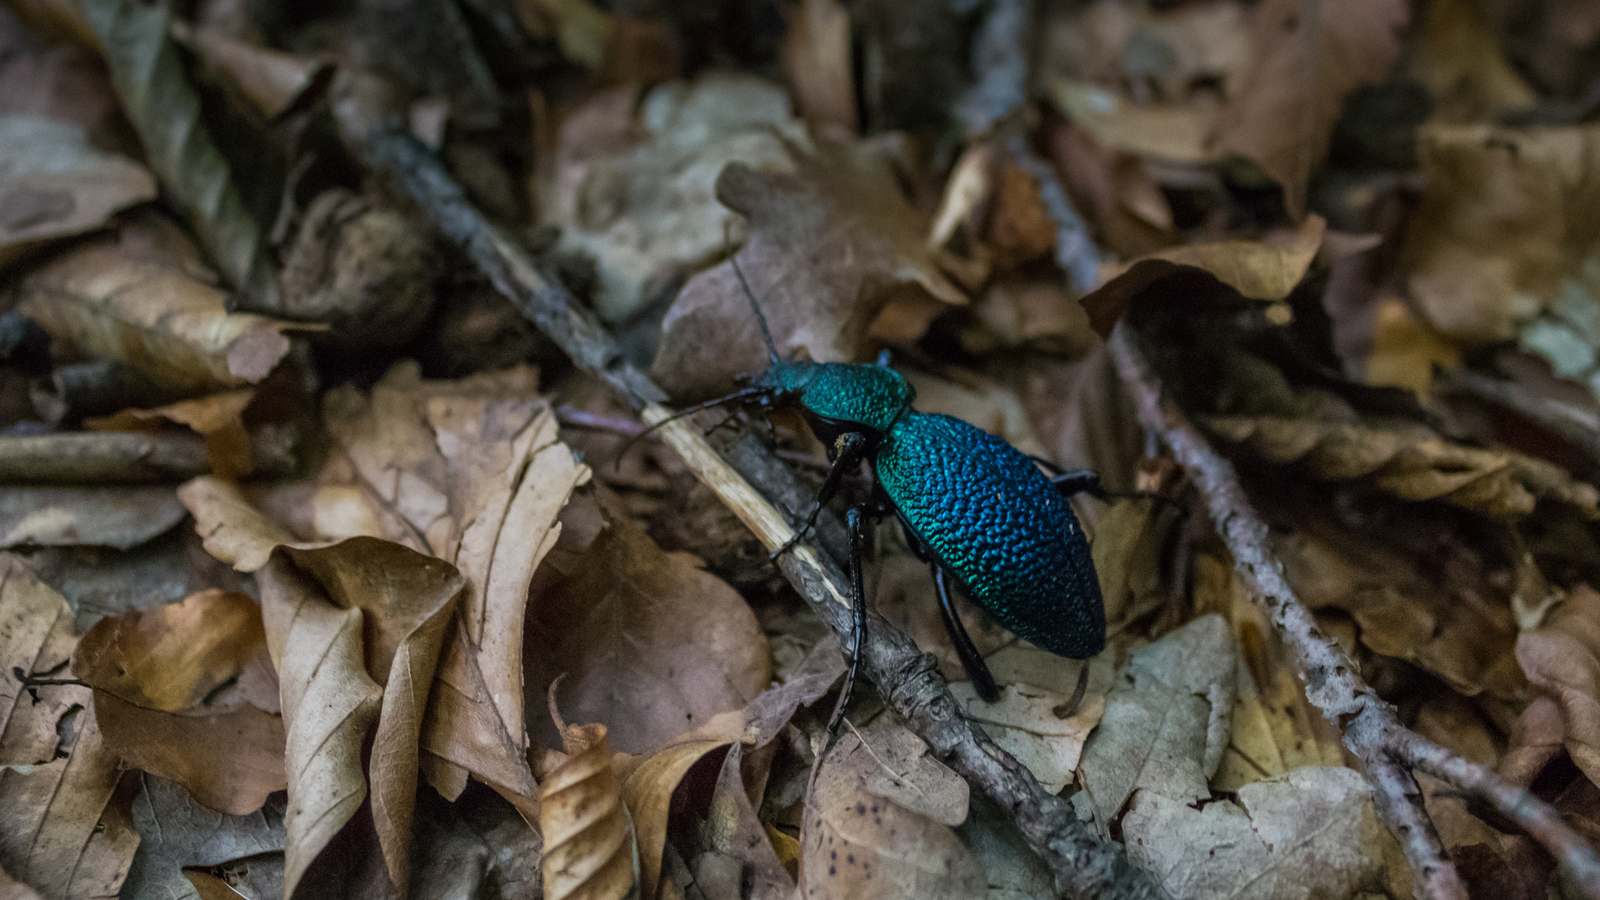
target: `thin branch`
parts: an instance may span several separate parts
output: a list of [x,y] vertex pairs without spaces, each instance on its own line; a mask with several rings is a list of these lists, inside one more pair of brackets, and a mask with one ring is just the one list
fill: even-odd
[[1331,638],[1323,633],[1286,580],[1282,564],[1270,550],[1268,529],[1254,511],[1229,462],[1215,452],[1170,399],[1164,398],[1160,382],[1134,343],[1126,325],[1118,325],[1110,343],[1119,372],[1133,394],[1143,424],[1164,440],[1206,501],[1210,514],[1255,602],[1263,608],[1290,651],[1311,702],[1342,732],[1344,744],[1362,763],[1373,786],[1378,811],[1404,847],[1412,867],[1416,895],[1434,900],[1467,896],[1420,804],[1420,790],[1411,771],[1419,770],[1484,799],[1539,841],[1556,859],[1566,876],[1590,900],[1600,900],[1600,856],[1558,818],[1556,811],[1527,792],[1507,784],[1485,768],[1462,759],[1403,727],[1393,707],[1381,699],[1357,673],[1355,664]]
[[[932,656],[919,651],[903,632],[875,615],[863,651],[863,669],[889,704],[946,764],[1011,812],[1027,842],[1052,871],[1058,891],[1070,897],[1155,898],[1156,890],[1146,875],[1131,866],[1120,846],[1100,841],[1076,816],[1066,801],[1044,790],[1030,772],[967,720],[947,691]],[[662,391],[622,358],[613,340],[588,312],[575,304],[565,289],[540,277],[527,253],[478,214],[433,156],[408,135],[382,129],[362,135],[345,135],[355,154],[411,199],[458,245],[516,307],[567,352],[577,364],[608,382],[653,425],[667,416]],[[805,496],[789,472],[768,452],[742,445],[737,472],[689,424],[680,420],[662,427],[661,434],[699,478],[772,549],[782,545],[793,532],[786,520],[745,477],[750,476],[770,495]],[[831,557],[804,542],[779,560],[785,577],[841,638],[850,631],[849,583]]]

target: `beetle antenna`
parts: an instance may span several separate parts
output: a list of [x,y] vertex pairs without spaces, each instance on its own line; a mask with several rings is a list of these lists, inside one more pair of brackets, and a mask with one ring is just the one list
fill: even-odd
[[732,248],[728,233],[727,223],[724,224],[724,241],[729,260],[757,320],[763,340],[769,353],[770,361],[775,364],[780,361],[768,324],[752,290],[738,262],[736,249]]
[[622,458],[633,445],[669,423],[693,414],[734,402],[747,400],[765,393],[765,389],[759,388],[747,387],[728,395],[714,399],[677,411],[630,437],[618,450],[615,455],[614,464],[619,466]]

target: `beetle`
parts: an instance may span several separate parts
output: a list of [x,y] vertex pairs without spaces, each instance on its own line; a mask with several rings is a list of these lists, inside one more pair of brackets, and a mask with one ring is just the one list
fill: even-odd
[[802,541],[847,474],[866,462],[874,474],[876,503],[859,504],[847,510],[853,626],[850,670],[828,727],[836,730],[852,692],[867,626],[862,562],[864,518],[894,512],[913,551],[930,566],[944,622],[977,694],[989,703],[999,699],[1000,690],[957,615],[952,598],[952,582],[1008,630],[1053,654],[1081,660],[1098,654],[1107,643],[1104,605],[1088,542],[1067,498],[1079,492],[1108,498],[1092,471],[1065,472],[956,417],[916,411],[914,387],[882,357],[876,365],[780,359],[766,321],[734,253],[728,255],[758,324],[769,356],[769,367],[749,377],[741,390],[679,411],[652,426],[733,402],[763,407],[797,406],[827,452],[830,466],[821,489],[794,535],[770,555],[775,559]]

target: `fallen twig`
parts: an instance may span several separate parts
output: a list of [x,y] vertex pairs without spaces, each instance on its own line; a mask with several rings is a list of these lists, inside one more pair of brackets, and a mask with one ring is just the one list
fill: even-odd
[[1526,791],[1506,783],[1484,767],[1460,758],[1403,727],[1393,707],[1381,699],[1359,675],[1353,661],[1323,632],[1287,582],[1282,565],[1270,548],[1268,529],[1254,511],[1229,462],[1214,451],[1173,402],[1163,396],[1161,383],[1137,348],[1125,323],[1112,334],[1111,347],[1120,375],[1130,388],[1145,427],[1161,437],[1206,501],[1210,514],[1255,602],[1261,605],[1292,654],[1308,698],[1341,732],[1344,744],[1362,763],[1373,786],[1377,809],[1407,852],[1417,896],[1440,900],[1466,897],[1466,891],[1428,819],[1413,772],[1421,771],[1481,798],[1527,831],[1554,856],[1564,873],[1587,898],[1600,898],[1600,856],[1560,820],[1558,812]]
[[[0,437],[0,483],[25,484],[125,484],[181,481],[212,472],[204,438],[187,432],[73,432],[47,435]],[[255,471],[267,474],[283,474],[293,469],[293,460],[280,449],[263,444],[252,447]]]
[[[1153,898],[1157,892],[1147,876],[1131,866],[1120,846],[1101,841],[1078,819],[1066,801],[1044,790],[1031,773],[966,719],[948,692],[931,655],[920,652],[903,632],[875,615],[863,652],[863,668],[888,703],[941,760],[1012,813],[1026,841],[1052,871],[1058,892],[1071,897]],[[404,133],[382,129],[344,136],[358,157],[421,207],[429,219],[452,239],[516,306],[585,369],[604,379],[652,424],[666,417],[663,392],[622,357],[610,335],[557,284],[544,280],[526,253],[482,217],[425,147]],[[748,449],[736,458],[742,473],[722,458],[692,426],[680,420],[662,427],[661,434],[702,481],[752,529],[769,549],[781,546],[793,532],[783,515],[750,484],[756,481],[768,495],[805,496],[786,469],[766,451]],[[811,543],[802,543],[778,561],[786,578],[842,639],[851,630],[848,582],[835,562]]]

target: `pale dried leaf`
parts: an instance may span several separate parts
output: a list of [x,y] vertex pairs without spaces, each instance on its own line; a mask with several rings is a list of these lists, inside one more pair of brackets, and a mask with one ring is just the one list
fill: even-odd
[[257,511],[235,485],[206,475],[186,483],[177,490],[178,497],[196,521],[196,530],[203,540],[206,551],[220,561],[231,565],[240,572],[254,572],[265,566],[273,549],[279,546],[307,548],[327,546],[328,542],[296,542],[291,535]]
[[87,144],[85,132],[78,126],[29,115],[0,115],[0,263],[10,261],[22,250],[46,240],[78,234],[103,226],[115,211],[156,197],[155,179],[141,166],[122,156],[95,149]]
[[780,53],[787,80],[803,115],[811,124],[837,127],[848,132],[855,132],[857,119],[853,75],[850,14],[846,7],[837,0],[804,0],[789,15],[789,30]]
[[124,895],[137,900],[199,900],[200,896],[185,875],[183,868],[217,866],[259,855],[276,855],[280,864],[285,839],[284,826],[285,807],[282,796],[270,798],[264,807],[247,815],[232,816],[213,811],[196,802],[181,785],[149,774],[139,774],[140,790],[133,803],[132,823],[142,839],[128,874]]
[[[1559,704],[1563,741],[1574,762],[1593,781],[1600,778],[1600,626],[1600,594],[1585,585],[1579,585],[1556,610],[1541,628],[1521,634],[1516,641],[1516,658],[1534,689]],[[1532,730],[1525,727],[1519,744],[1525,747],[1544,742],[1534,739]]]
[[1062,714],[1071,697],[1026,685],[1007,685],[996,703],[984,703],[967,683],[951,685],[951,692],[971,720],[982,726],[992,739],[1031,771],[1048,793],[1057,793],[1073,781],[1084,743],[1104,712],[1106,698],[1102,695],[1084,697],[1070,716]]
[[139,546],[167,532],[184,519],[184,509],[169,486],[7,486],[0,494],[0,547],[33,546],[104,546],[125,549]]
[[227,312],[225,294],[206,280],[208,276],[187,239],[170,224],[152,215],[129,220],[116,234],[86,242],[29,274],[21,283],[19,311],[37,321],[60,343],[63,356],[79,355],[123,363],[160,388],[182,396],[233,388],[264,379],[290,349],[289,339],[282,333],[285,325],[255,315]]
[[239,90],[268,118],[275,118],[292,104],[312,83],[319,71],[326,67],[326,61],[303,58],[267,47],[258,46],[235,39],[214,28],[191,29],[186,26],[173,31],[194,49],[211,68],[224,72]]
[[728,742],[717,740],[691,740],[668,746],[641,760],[623,777],[622,796],[633,821],[640,867],[640,896],[654,896],[662,877],[663,852],[666,845],[668,820],[673,794],[691,767],[712,752],[728,746]]
[[181,783],[204,805],[236,817],[259,809],[271,793],[285,788],[283,721],[279,711],[279,687],[268,656],[259,606],[247,596],[208,590],[179,603],[102,619],[80,641],[73,658],[74,673],[96,690],[94,713],[107,745],[126,765]]

